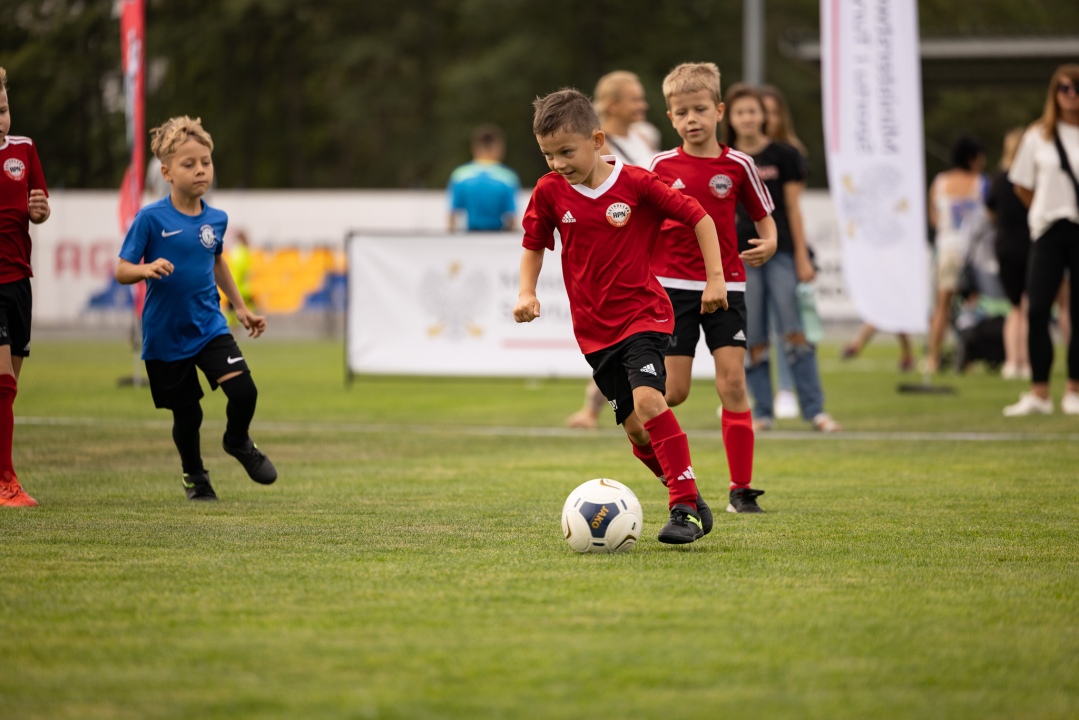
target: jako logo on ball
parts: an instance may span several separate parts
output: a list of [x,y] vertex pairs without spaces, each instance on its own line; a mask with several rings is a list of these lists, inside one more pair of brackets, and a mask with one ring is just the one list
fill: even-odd
[[725,198],[729,193],[733,185],[731,178],[723,174],[719,174],[710,179],[709,184],[709,188],[714,195],[719,198]]
[[9,158],[4,163],[3,167],[4,171],[12,180],[21,181],[25,171],[25,166],[23,162],[17,158]]
[[639,501],[631,490],[621,483],[610,479],[600,478],[583,483],[570,493],[563,506],[562,517],[562,527],[564,538],[573,550],[583,553],[608,553],[625,552],[633,546],[640,536],[643,523],[643,514]]
[[614,203],[607,208],[606,217],[609,223],[616,227],[623,227],[628,221],[631,213],[631,209],[626,203]]

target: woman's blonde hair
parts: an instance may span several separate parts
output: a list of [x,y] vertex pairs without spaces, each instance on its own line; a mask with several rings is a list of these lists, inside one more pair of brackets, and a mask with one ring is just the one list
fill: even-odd
[[0,66],[0,90],[6,90],[7,74],[6,69]]
[[666,103],[670,107],[670,100],[673,95],[703,91],[708,91],[717,105],[722,102],[720,71],[716,63],[684,63],[677,66],[668,73],[663,82],[662,89]]
[[783,93],[776,87],[772,85],[764,85],[758,88],[763,99],[771,98],[775,101],[779,112],[779,122],[774,124],[766,124],[765,134],[779,142],[794,146],[803,157],[807,156],[806,148],[794,130],[788,103]]
[[151,130],[151,150],[162,164],[167,165],[180,146],[190,138],[204,145],[212,152],[214,146],[210,134],[202,127],[201,118],[191,118],[187,116],[180,116],[171,118],[158,127]]
[[1045,139],[1052,139],[1060,114],[1059,108],[1056,100],[1057,88],[1062,80],[1069,80],[1079,92],[1079,64],[1064,64],[1057,68],[1050,81],[1042,117],[1033,124],[1039,127]]
[[639,77],[633,72],[620,70],[609,73],[601,77],[597,83],[594,93],[593,105],[598,115],[602,119],[611,105],[618,101],[625,86],[633,83],[641,84]]
[[1010,169],[1025,131],[1024,127],[1015,127],[1006,133],[1004,137],[1002,155],[1000,161],[1000,170],[1007,171]]

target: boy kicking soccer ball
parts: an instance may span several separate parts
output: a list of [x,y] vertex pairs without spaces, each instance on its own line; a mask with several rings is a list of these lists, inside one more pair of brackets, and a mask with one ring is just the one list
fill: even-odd
[[716,226],[697,201],[666,186],[652,173],[599,154],[606,141],[590,99],[574,89],[565,89],[536,100],[533,130],[551,172],[538,180],[526,211],[518,300],[513,312],[516,322],[529,322],[541,316],[536,290],[545,250],[554,250],[554,232],[558,231],[562,242],[561,259],[575,336],[597,383],[629,437],[635,456],[667,481],[670,518],[657,537],[662,543],[690,544],[711,530],[713,515],[698,492],[686,436],[664,399],[666,373],[663,361],[675,320],[671,303],[649,266],[661,223],[669,218],[693,227],[707,271],[707,284],[701,295],[700,311],[708,314],[728,305]]
[[152,131],[152,152],[161,162],[162,175],[171,187],[170,195],[141,209],[124,239],[115,276],[124,285],[146,280],[147,290],[143,319],[143,356],[155,406],[172,410],[174,421],[172,434],[181,458],[184,489],[190,501],[217,501],[200,453],[200,428],[203,417],[200,403],[203,393],[195,369],[201,369],[213,390],[220,386],[228,399],[226,431],[222,440],[224,451],[238,459],[252,480],[267,485],[277,480],[277,470],[248,436],[258,393],[248,367],[220,309],[218,286],[225,293],[239,321],[255,339],[267,328],[265,318],[252,313],[245,304],[222,254],[228,215],[201,200],[213,182],[212,140],[197,118],[174,117]]

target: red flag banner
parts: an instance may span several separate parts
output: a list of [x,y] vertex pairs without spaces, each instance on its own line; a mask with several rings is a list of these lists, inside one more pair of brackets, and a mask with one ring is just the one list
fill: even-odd
[[123,0],[121,15],[121,43],[128,145],[131,153],[130,163],[124,177],[120,195],[120,224],[122,232],[126,232],[140,208],[144,185],[145,151],[144,84],[144,0]]
[[[120,191],[119,206],[119,221],[121,232],[126,233],[140,208],[144,189],[145,149],[145,122],[144,107],[145,73],[144,51],[145,13],[144,0],[123,0],[121,10],[121,42],[122,70],[124,82],[127,141],[130,152],[130,163],[125,173]],[[145,285],[141,281],[133,287],[136,315],[140,317],[145,293]]]

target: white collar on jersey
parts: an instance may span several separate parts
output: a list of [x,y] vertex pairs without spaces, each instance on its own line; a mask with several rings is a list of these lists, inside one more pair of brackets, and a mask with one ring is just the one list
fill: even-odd
[[612,173],[605,182],[595,189],[589,188],[581,184],[570,185],[572,188],[581,194],[591,199],[596,199],[600,197],[608,190],[612,187],[617,180],[623,167],[623,162],[612,155],[603,155],[600,159],[605,162],[613,162],[614,167]]

